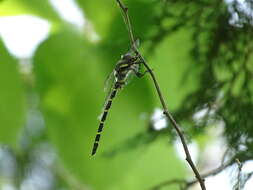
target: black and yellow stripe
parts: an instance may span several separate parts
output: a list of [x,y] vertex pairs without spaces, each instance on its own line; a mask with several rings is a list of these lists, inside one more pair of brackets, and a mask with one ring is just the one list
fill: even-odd
[[126,56],[118,62],[114,70],[116,72],[115,75],[116,81],[107,102],[101,118],[97,133],[95,139],[94,145],[93,146],[91,155],[92,155],[96,154],[97,148],[98,148],[101,135],[104,125],[104,123],[107,117],[108,112],[111,106],[113,100],[116,95],[117,91],[122,88],[125,84],[125,79],[126,81],[127,74],[131,69],[132,62],[137,60],[134,57],[134,59],[130,56]]
[[104,121],[105,121],[109,110],[111,106],[113,100],[116,95],[116,94],[118,90],[119,88],[120,90],[121,84],[118,82],[116,82],[113,89],[107,102],[101,118],[97,133],[96,135],[94,144],[92,150],[92,154],[90,155],[94,155],[96,152],[99,144],[100,136],[101,138],[101,133],[103,129],[104,125]]

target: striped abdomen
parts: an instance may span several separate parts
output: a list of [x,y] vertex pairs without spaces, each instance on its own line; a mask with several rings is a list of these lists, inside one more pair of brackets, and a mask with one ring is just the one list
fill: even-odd
[[98,130],[96,135],[95,140],[92,151],[92,154],[93,156],[96,152],[98,147],[101,134],[102,131],[104,126],[104,123],[106,119],[107,115],[112,103],[113,99],[115,96],[117,92],[117,91],[121,86],[121,84],[116,82],[113,89],[107,102],[101,118]]

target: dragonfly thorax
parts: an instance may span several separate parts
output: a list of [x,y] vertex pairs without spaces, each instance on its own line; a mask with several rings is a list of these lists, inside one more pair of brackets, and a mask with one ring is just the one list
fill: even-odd
[[115,68],[114,73],[115,78],[116,82],[118,82],[124,84],[126,79],[127,79],[130,73],[134,70],[135,70],[135,63],[137,59],[135,56],[133,56],[129,53],[126,54],[121,56],[121,58],[118,62]]
[[125,53],[127,54],[121,55],[121,60],[132,60],[134,57],[129,53]]

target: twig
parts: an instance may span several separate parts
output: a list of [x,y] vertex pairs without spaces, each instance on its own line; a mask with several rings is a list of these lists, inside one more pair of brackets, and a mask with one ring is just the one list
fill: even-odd
[[238,190],[241,190],[241,176],[242,164],[237,157],[236,162],[238,166],[238,172],[237,179],[236,188],[234,189]]
[[[225,169],[234,163],[234,159],[232,159],[228,161],[225,164],[223,163],[218,167],[200,176],[203,178],[207,178],[211,176],[217,175],[218,174]],[[198,182],[197,180],[194,180],[187,182],[187,185],[188,187]]]
[[53,168],[54,174],[58,177],[59,177],[60,180],[66,183],[67,183],[70,188],[70,189],[81,190],[89,190],[90,188],[82,183],[78,180],[67,170],[61,165],[57,164],[56,164],[52,166]]
[[173,180],[169,180],[159,184],[151,188],[151,190],[158,190],[165,186],[176,184],[180,185],[179,186],[183,184],[184,184],[184,187],[187,183],[187,181],[182,179],[171,179]]
[[[171,180],[165,181],[151,188],[151,190],[157,190],[165,186],[177,183],[178,184],[184,184],[184,185],[183,189],[185,190],[189,188],[191,186],[198,182],[198,180],[196,179],[189,181],[182,179],[175,179]],[[234,163],[234,159],[235,158],[231,159],[225,163],[223,163],[218,167],[206,173],[201,175],[202,178],[207,178],[211,176],[217,175],[218,174],[225,169],[230,166]]]
[[[134,39],[133,32],[129,17],[128,12],[128,8],[124,5],[123,4],[120,0],[116,0],[118,4],[122,10],[124,15],[123,16],[124,21],[127,27],[128,32],[130,41],[133,46],[134,51],[138,50],[137,49],[135,45],[135,41]],[[135,53],[137,53],[136,51]]]
[[179,136],[184,149],[185,155],[186,153],[186,160],[189,164],[193,171],[197,180],[198,180],[202,190],[206,190],[205,183],[204,185],[204,180],[200,175],[196,167],[193,162],[190,154],[184,137],[182,132],[181,131],[179,126],[170,113],[165,103],[164,99],[157,81],[153,72],[150,68],[145,60],[138,50],[136,46],[130,21],[128,14],[128,9],[120,0],[116,0],[123,12],[123,17],[127,26],[127,27],[132,45],[133,49],[135,53],[140,59],[147,70],[151,76],[155,86],[161,103],[163,108],[163,112],[168,119],[172,124]]
[[246,174],[245,173],[245,178],[244,178],[242,183],[241,184],[241,189],[244,189],[244,187],[247,182],[253,175],[253,171],[250,172]]

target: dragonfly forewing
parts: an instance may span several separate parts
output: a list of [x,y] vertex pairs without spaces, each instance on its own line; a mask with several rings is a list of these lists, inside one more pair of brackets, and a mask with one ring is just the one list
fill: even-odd
[[114,83],[115,78],[114,75],[114,69],[106,78],[105,82],[104,83],[104,92],[110,92],[111,89]]

